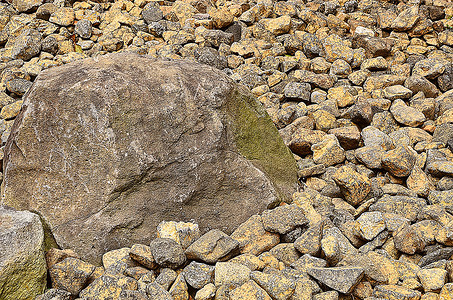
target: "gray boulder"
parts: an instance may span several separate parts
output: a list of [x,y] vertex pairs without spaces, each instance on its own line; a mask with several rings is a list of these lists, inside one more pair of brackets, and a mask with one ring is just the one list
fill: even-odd
[[148,57],[122,53],[87,59],[47,70],[40,74],[24,99],[23,109],[16,120],[5,149],[3,190],[6,204],[18,208],[38,211],[48,223],[58,245],[63,248],[70,248],[92,263],[99,263],[102,253],[134,244],[148,244],[153,237],[157,226],[162,220],[195,221],[203,232],[215,227],[229,234],[252,215],[288,200],[297,187],[297,173],[294,159],[264,109],[246,89],[236,84],[223,73],[208,66],[186,61],[159,61]]

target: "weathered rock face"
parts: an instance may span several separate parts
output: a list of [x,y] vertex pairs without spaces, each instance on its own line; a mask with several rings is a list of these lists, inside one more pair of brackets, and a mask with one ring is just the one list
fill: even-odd
[[21,211],[16,211],[10,208],[0,206],[0,299],[5,300],[11,300],[34,299],[34,297],[44,292],[46,285],[46,277],[47,273],[44,255],[44,234],[41,222],[38,215],[29,212]]
[[183,61],[160,61],[132,54],[114,54],[85,60],[42,72],[25,98],[23,108],[14,125],[5,152],[3,192],[5,196],[4,203],[16,208],[38,211],[48,223],[59,246],[73,249],[91,262],[99,262],[101,255],[107,251],[140,242],[147,244],[160,220],[194,220],[202,229],[219,228],[229,233],[253,214],[288,198],[297,186],[296,167],[292,157],[265,111],[247,91],[233,83],[226,75],[207,66]]

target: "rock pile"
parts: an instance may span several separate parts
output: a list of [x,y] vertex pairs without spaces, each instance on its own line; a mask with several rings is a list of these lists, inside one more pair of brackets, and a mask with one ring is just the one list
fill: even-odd
[[336,299],[451,299],[453,295],[453,178],[453,2],[446,0],[379,1],[375,0],[327,1],[228,1],[190,0],[173,2],[140,0],[109,3],[30,0],[13,0],[0,4],[1,75],[0,88],[2,143],[6,142],[12,123],[22,104],[21,99],[41,70],[86,57],[117,51],[128,51],[173,59],[188,58],[222,69],[232,78],[250,88],[264,106],[298,161],[299,175],[305,189],[294,195],[291,203],[252,217],[229,235],[212,230],[199,238],[163,234],[149,245],[136,245],[104,254],[104,268],[89,265],[68,250],[51,250],[47,255],[52,287],[41,299],[68,299],[74,294],[82,298],[163,299]]

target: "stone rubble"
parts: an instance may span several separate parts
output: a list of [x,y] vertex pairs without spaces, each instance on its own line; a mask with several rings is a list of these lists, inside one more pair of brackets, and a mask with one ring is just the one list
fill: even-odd
[[229,236],[219,230],[213,230],[201,235],[196,224],[163,222],[156,231],[160,237],[146,245],[137,244],[105,253],[102,267],[91,265],[69,250],[50,249],[46,255],[50,283],[47,291],[36,299],[366,299],[453,299],[453,293],[453,152],[453,2],[446,0],[379,1],[375,0],[292,1],[254,0],[217,1],[199,0],[169,1],[160,0],[74,1],[13,0],[0,4],[0,121],[1,145],[5,144],[25,94],[40,71],[84,58],[119,51],[129,51],[161,58],[195,60],[221,69],[238,82],[250,88],[265,108],[298,162],[301,191],[293,195],[292,202],[251,217]]

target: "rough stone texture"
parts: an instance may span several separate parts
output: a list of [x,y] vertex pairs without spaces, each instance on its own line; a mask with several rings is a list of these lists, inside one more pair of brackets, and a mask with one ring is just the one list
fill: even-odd
[[44,256],[44,234],[41,222],[37,215],[29,212],[21,212],[1,206],[0,207],[0,299],[9,300],[30,299],[44,292],[46,285],[46,262]]
[[[33,209],[39,211],[51,226],[55,239],[60,246],[73,249],[90,261],[99,261],[102,252],[135,243],[144,243],[162,219],[181,220],[194,219],[202,229],[215,226],[229,232],[252,214],[288,198],[296,186],[296,172],[294,162],[265,112],[250,95],[237,87],[225,76],[208,67],[182,61],[165,62],[130,54],[121,54],[80,61],[41,73],[25,100],[24,108],[15,126],[6,150],[4,191],[6,198],[5,203],[21,209]],[[87,247],[85,240],[95,241],[92,247]]]
[[364,273],[364,269],[357,267],[335,267],[333,268],[312,268],[308,269],[308,274],[312,276],[320,282],[327,285],[331,288],[343,293],[349,293],[358,283],[361,279]]

